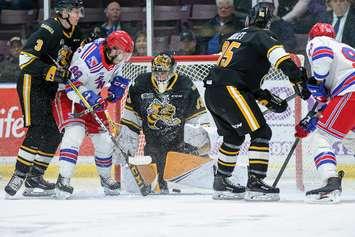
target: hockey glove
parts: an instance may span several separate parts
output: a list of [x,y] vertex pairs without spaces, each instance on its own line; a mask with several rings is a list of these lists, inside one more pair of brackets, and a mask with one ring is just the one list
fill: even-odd
[[[89,90],[82,93],[83,96],[92,108],[96,111],[100,111],[106,109],[107,105],[107,101],[102,98],[102,97],[98,95],[94,92],[90,90]],[[82,100],[81,102],[80,100],[80,104],[85,107],[86,107]]]
[[300,123],[295,126],[295,137],[302,138],[307,137],[309,133],[313,132],[316,128],[317,123],[319,119],[316,115],[316,112],[315,112],[308,115],[300,121]]
[[327,90],[324,85],[324,84],[323,80],[322,82],[317,81],[314,77],[312,77],[308,80],[307,87],[308,89],[311,93],[314,98],[320,102],[324,103],[327,102],[328,98],[328,94]]
[[261,104],[265,106],[271,111],[275,113],[281,113],[285,111],[287,109],[288,105],[286,100],[283,100],[277,96],[272,94],[269,90],[265,89],[266,90],[259,89],[261,90],[257,91],[255,95],[257,99]]
[[65,83],[69,80],[71,75],[70,71],[66,70],[66,69],[54,66],[50,66],[46,72],[45,73],[45,80],[51,82]]
[[112,102],[116,102],[122,98],[125,92],[125,90],[129,84],[130,80],[122,77],[120,76],[115,76],[111,82],[111,85],[108,90],[108,94],[107,101]]
[[306,68],[301,67],[299,71],[295,74],[295,78],[293,78],[293,80],[290,79],[296,94],[302,98],[303,100],[307,100],[310,96],[311,94],[308,90],[306,84],[308,79],[306,70],[304,69]]

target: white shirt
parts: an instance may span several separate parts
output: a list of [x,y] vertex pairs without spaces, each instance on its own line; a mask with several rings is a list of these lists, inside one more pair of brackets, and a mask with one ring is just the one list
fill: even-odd
[[[342,42],[342,39],[344,28],[346,21],[347,17],[350,7],[349,7],[343,16],[340,21],[339,28],[336,36],[336,40],[340,42]],[[332,26],[334,27],[338,19],[338,18],[335,14],[333,10],[333,17]]]

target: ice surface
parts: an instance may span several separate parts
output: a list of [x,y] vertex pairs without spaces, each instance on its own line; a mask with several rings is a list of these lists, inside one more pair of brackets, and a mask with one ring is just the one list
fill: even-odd
[[3,189],[6,180],[3,178],[0,182],[0,237],[23,237],[32,236],[41,237],[74,236],[97,237],[101,236],[134,237],[183,237],[187,236],[200,237],[212,236],[217,237],[242,236],[254,237],[252,236],[265,237],[269,236],[296,237],[318,236],[327,237],[347,237],[355,236],[354,216],[355,212],[355,190],[352,182],[344,182],[343,203],[332,205],[307,204],[303,202],[303,193],[296,190],[293,185],[284,182],[280,183],[281,193],[281,201],[272,203],[260,202],[259,203],[242,201],[217,201],[211,199],[210,190],[194,189],[183,186],[178,186],[182,191],[182,195],[153,195],[145,197],[125,193],[117,197],[104,197],[103,192],[100,188],[98,179],[73,179],[72,183],[75,188],[73,200],[34,199],[26,200],[19,192],[12,200],[6,199]]

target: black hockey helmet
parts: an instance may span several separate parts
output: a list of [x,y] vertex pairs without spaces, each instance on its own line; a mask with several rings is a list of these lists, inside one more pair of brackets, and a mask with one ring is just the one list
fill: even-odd
[[83,1],[81,0],[56,0],[54,7],[56,14],[60,14],[63,10],[69,10],[69,11],[74,8],[77,8],[83,10]]
[[260,3],[258,3],[252,8],[246,20],[246,26],[254,26],[252,25],[262,28],[268,28],[269,25],[271,21],[273,15],[272,13],[272,9],[264,4]]

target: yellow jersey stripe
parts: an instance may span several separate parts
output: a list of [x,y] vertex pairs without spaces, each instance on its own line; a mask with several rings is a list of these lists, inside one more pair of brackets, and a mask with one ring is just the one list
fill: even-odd
[[135,123],[126,119],[122,118],[121,123],[121,124],[126,125],[130,125],[139,130],[141,130],[141,127]]
[[262,161],[258,160],[252,161],[254,160],[249,160],[249,164],[263,164],[268,165],[268,161]]
[[56,154],[52,153],[47,153],[39,150],[38,153],[40,155],[50,157],[52,157]]
[[26,151],[34,155],[38,154],[38,150],[33,149],[25,146],[23,145],[19,148]]
[[274,46],[270,48],[267,52],[267,58],[269,58],[269,56],[273,50],[275,50],[277,48],[283,48],[283,45],[274,45]]
[[31,79],[32,79],[31,75],[28,74],[24,74],[23,87],[22,89],[23,97],[24,112],[25,126],[30,126],[31,124],[31,106],[30,108],[31,103],[30,99],[31,89]]
[[236,155],[240,152],[238,151],[232,151],[234,152],[230,151],[227,151],[221,148],[219,148],[219,151],[222,153],[229,155]]
[[251,146],[250,145],[249,150],[253,149],[251,150],[265,151],[269,151],[269,147],[263,147]]
[[223,166],[234,167],[236,166],[236,163],[231,164],[233,163],[226,163],[220,160],[218,160],[218,163],[222,164]]
[[187,121],[198,116],[202,114],[207,113],[207,112],[204,108],[202,111],[196,112],[197,113],[190,115],[192,116],[187,117],[186,120]]
[[235,87],[231,86],[227,86],[226,88],[233,99],[242,113],[252,131],[254,131],[260,128],[260,124],[259,124],[249,106],[243,97]]
[[289,54],[286,55],[278,59],[275,65],[276,68],[278,68],[281,63],[286,60],[291,58]]
[[23,158],[19,156],[17,156],[17,161],[19,161],[19,162],[24,164],[28,166],[32,166],[33,163],[30,161],[28,161]]
[[47,168],[49,164],[40,162],[35,160],[34,159],[33,163],[44,168]]

